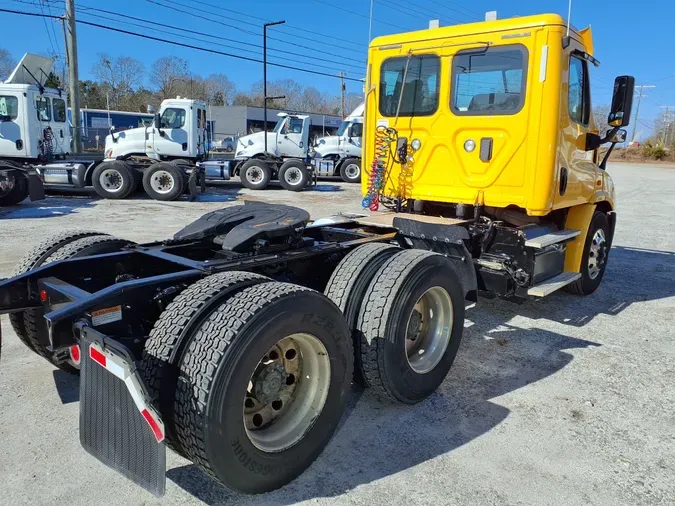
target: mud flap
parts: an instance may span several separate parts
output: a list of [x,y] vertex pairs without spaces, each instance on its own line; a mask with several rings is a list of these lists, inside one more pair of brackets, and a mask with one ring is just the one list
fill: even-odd
[[42,181],[37,174],[33,173],[28,173],[27,176],[28,181],[29,197],[31,201],[41,200],[45,199],[45,192],[44,187]]
[[149,405],[147,392],[133,365],[133,360],[126,347],[85,326],[80,329],[81,365],[80,388],[80,442],[85,450],[100,461],[155,495],[160,497],[165,491],[166,448],[163,442],[163,423]]

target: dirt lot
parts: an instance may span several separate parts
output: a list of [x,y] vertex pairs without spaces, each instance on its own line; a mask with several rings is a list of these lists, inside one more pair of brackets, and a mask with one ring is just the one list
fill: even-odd
[[[0,479],[3,504],[214,504],[241,505],[310,503],[379,505],[406,504],[627,504],[675,504],[675,289],[675,171],[665,166],[614,164],[609,168],[616,181],[619,206],[618,228],[605,279],[597,293],[584,299],[562,293],[522,304],[482,300],[469,313],[460,353],[440,391],[416,406],[401,406],[378,400],[371,392],[354,389],[343,424],[326,450],[304,475],[282,490],[260,496],[243,496],[217,485],[188,462],[169,452],[167,495],[160,501],[106,468],[81,449],[78,440],[78,381],[57,371],[21,345],[4,316],[1,321],[4,339],[0,369]],[[316,217],[360,208],[359,188],[330,180],[313,191],[296,194],[278,190],[250,193],[234,185],[222,187],[194,202],[160,203],[148,200],[110,201],[58,197],[1,211],[0,277],[11,275],[13,267],[32,245],[52,233],[71,228],[94,228],[139,242],[164,238],[207,211],[239,203],[244,196],[305,207]]]

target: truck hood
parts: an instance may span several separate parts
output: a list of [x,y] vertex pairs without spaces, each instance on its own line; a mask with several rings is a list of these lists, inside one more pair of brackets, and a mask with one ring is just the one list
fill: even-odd
[[314,144],[313,149],[316,153],[323,157],[324,156],[338,152],[339,142],[339,136],[327,136],[320,138],[316,139]]
[[[121,151],[125,151],[130,141],[138,141],[145,140],[146,131],[146,127],[139,127],[118,132],[114,132],[106,136],[105,141],[104,156],[107,158],[115,158]],[[115,143],[113,140],[113,135],[115,139]]]
[[[265,133],[261,131],[249,135],[243,136],[238,139],[236,144],[235,155],[236,158],[248,158],[264,152],[264,138]],[[275,152],[276,132],[267,132],[268,152]]]

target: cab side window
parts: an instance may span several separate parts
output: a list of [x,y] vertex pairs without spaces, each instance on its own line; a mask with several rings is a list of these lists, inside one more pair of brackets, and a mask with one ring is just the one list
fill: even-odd
[[184,109],[176,108],[166,108],[162,114],[161,119],[161,128],[168,129],[181,128],[184,126],[185,122],[186,111]]
[[363,124],[361,123],[353,123],[350,129],[350,136],[353,137],[362,137]]
[[66,108],[65,101],[61,99],[53,98],[53,117],[56,122],[66,122]]
[[573,55],[570,59],[568,91],[568,101],[570,118],[575,122],[584,126],[588,126],[590,121],[590,89],[588,77],[587,62]]
[[36,99],[36,105],[37,117],[39,121],[50,121],[51,117],[50,116],[50,111],[51,107],[50,103],[50,99],[46,97],[38,96]]
[[289,133],[299,134],[302,133],[303,121],[302,119],[298,118],[291,118],[290,122]]

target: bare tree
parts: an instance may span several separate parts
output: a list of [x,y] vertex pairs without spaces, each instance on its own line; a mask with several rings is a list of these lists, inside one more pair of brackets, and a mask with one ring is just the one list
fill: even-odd
[[134,88],[142,83],[145,71],[143,64],[139,61],[133,58],[127,56],[121,57],[111,57],[104,53],[100,53],[98,61],[93,67],[92,72],[101,84],[106,84],[110,87],[111,97],[111,106],[119,109],[121,98],[132,94]]
[[182,58],[170,57],[162,57],[155,61],[151,68],[149,79],[151,84],[158,92],[162,99],[175,96],[179,89],[183,88],[186,81],[190,82],[190,76],[188,72],[188,62]]
[[13,70],[16,65],[16,63],[11,54],[5,49],[0,48],[0,81],[3,81],[9,77],[9,75]]
[[602,105],[598,106],[595,106],[593,110],[594,122],[599,131],[599,135],[603,136],[609,128],[608,121],[608,117],[610,109],[610,105]]
[[209,75],[204,81],[204,83],[206,94],[206,100],[209,104],[219,106],[228,105],[232,103],[235,91],[235,86],[233,82],[229,80],[227,76],[221,73],[214,74]]

